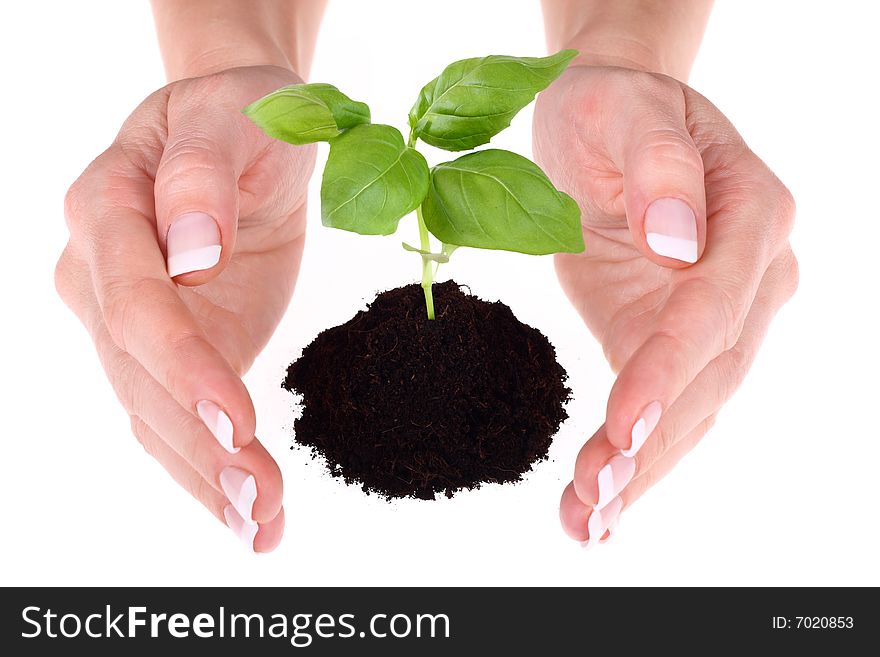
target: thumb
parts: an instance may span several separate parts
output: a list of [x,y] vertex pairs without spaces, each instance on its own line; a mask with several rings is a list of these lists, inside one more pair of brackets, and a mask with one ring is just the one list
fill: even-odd
[[[215,123],[211,134],[206,134],[205,129],[194,128],[191,122],[184,122],[184,127],[177,130],[170,128],[167,143],[157,170],[154,189],[158,237],[165,250],[168,276],[185,285],[201,285],[218,276],[233,253],[238,221],[239,200],[238,185],[240,166],[232,146],[236,141],[234,134],[224,135],[223,123]],[[210,117],[205,124],[211,126]]]
[[686,127],[683,112],[679,115],[670,107],[670,113],[651,113],[629,122],[623,150],[623,180],[624,202],[628,225],[635,245],[646,257],[660,265],[668,267],[683,267],[698,260],[703,251],[706,238],[706,205],[703,160]]

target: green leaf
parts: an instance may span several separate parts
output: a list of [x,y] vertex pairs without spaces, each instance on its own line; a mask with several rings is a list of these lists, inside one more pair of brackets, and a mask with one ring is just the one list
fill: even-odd
[[329,140],[339,135],[342,130],[370,122],[370,111],[366,104],[352,100],[332,85],[317,83],[313,84],[299,84],[283,87],[267,95],[241,110],[247,116],[270,137],[294,144],[304,144]]
[[428,189],[430,173],[425,158],[414,149],[405,145],[401,133],[393,127],[379,124],[369,124],[354,127],[331,141],[329,156],[324,170],[321,191],[322,223],[327,226],[364,234],[390,234],[396,231],[399,220],[418,206],[423,200]]
[[584,248],[579,206],[571,197],[557,190],[539,167],[528,159],[509,151],[489,149],[463,156],[451,162],[440,164],[432,169],[429,192],[422,205],[422,213],[429,231],[444,243],[488,249],[498,249],[538,255],[560,252],[581,252]]
[[540,58],[501,56],[496,55],[457,61],[450,65],[436,78],[423,87],[416,102],[409,113],[409,124],[415,135],[431,145],[451,151],[467,150],[489,142],[492,137],[508,127],[513,117],[564,71],[569,63],[578,53],[574,50],[563,50],[551,56]]

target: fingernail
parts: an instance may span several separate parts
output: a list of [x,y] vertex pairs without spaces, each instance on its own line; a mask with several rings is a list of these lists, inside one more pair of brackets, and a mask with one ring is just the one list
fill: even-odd
[[619,517],[607,528],[606,535],[601,538],[599,542],[601,544],[605,544],[611,541],[616,533],[619,522]]
[[597,476],[599,495],[595,509],[600,510],[609,504],[625,487],[632,479],[635,473],[636,465],[633,458],[619,454],[612,457],[600,470]]
[[659,401],[654,401],[643,409],[642,415],[633,426],[631,432],[631,447],[626,450],[621,450],[621,454],[626,457],[631,457],[636,454],[656,427],[659,421],[661,414],[661,405]]
[[254,551],[254,540],[259,528],[258,524],[245,521],[231,504],[225,507],[223,511],[224,517],[227,525],[245,546],[252,552]]
[[213,435],[224,449],[231,454],[235,454],[239,452],[241,448],[236,448],[233,443],[233,425],[228,415],[212,402],[207,400],[202,400],[197,403],[196,408],[199,416]]
[[649,205],[645,215],[645,229],[648,246],[657,254],[690,263],[696,263],[698,256],[697,228],[695,214],[688,204],[678,198],[662,198],[654,201]]
[[167,267],[169,278],[190,272],[209,269],[219,262],[221,251],[221,244],[219,228],[211,216],[201,212],[192,212],[180,216],[172,224],[167,235]]
[[221,471],[220,476],[221,486],[229,501],[238,513],[246,522],[253,523],[253,506],[257,496],[257,491],[255,479],[253,475],[239,468],[228,466]]
[[613,499],[602,509],[594,509],[588,520],[588,539],[580,544],[584,547],[588,549],[601,542],[605,542],[609,539],[602,540],[607,531],[615,525],[622,508],[622,499],[618,496]]

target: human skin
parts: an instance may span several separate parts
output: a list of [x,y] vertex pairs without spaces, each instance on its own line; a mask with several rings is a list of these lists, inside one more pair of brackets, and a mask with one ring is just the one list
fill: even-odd
[[534,156],[555,183],[581,204],[586,251],[555,256],[556,271],[564,290],[604,349],[617,378],[608,398],[605,422],[585,444],[576,459],[573,478],[562,494],[559,517],[568,536],[591,545],[609,538],[620,515],[700,441],[747,372],[774,315],[796,290],[799,270],[788,240],[796,211],[789,191],[752,151],[716,107],[685,84],[712,5],[702,0],[683,0],[679,2],[543,0],[549,50],[576,48],[581,54],[561,78],[538,98],[534,116]]
[[[256,551],[273,550],[283,535],[282,483],[279,468],[255,437],[254,408],[240,379],[274,331],[292,294],[303,247],[306,187],[314,162],[314,147],[293,147],[269,139],[240,115],[240,108],[271,90],[306,78],[323,1],[153,0],[157,31],[170,84],[147,98],[128,119],[113,144],[89,166],[66,195],[65,214],[72,235],[56,269],[56,288],[90,331],[107,372],[143,446],[181,484]],[[572,69],[540,97],[535,111],[535,155],[557,184],[581,202],[587,252],[555,259],[561,283],[603,345],[619,377],[609,400],[607,421],[582,450],[560,508],[564,528],[578,541],[605,535],[619,509],[629,505],[699,440],[746,372],[773,314],[795,289],[798,271],[787,240],[794,212],[790,195],[711,104],[684,85],[710,8],[706,2],[651,3],[623,0],[614,3],[547,0],[544,4],[550,50],[573,46],[582,52]],[[658,255],[649,247],[644,212],[653,199],[682,198],[694,213],[696,265]],[[659,402],[659,422],[632,462],[618,453],[631,447],[632,431],[654,401]],[[636,476],[598,514],[600,472],[612,456],[619,472],[610,478],[612,490],[631,469]],[[683,242],[666,240],[664,248],[682,248]],[[676,224],[660,217],[660,230]]]
[[64,210],[71,237],[56,267],[56,289],[89,330],[109,379],[131,419],[132,430],[145,449],[186,489],[255,551],[266,552],[277,546],[283,533],[282,480],[278,466],[255,435],[256,418],[252,402],[241,379],[276,328],[292,295],[303,249],[307,184],[314,165],[314,146],[294,147],[269,139],[240,113],[240,108],[280,86],[301,82],[307,74],[324,1],[240,3],[234,0],[155,0],[153,6],[161,48],[170,84],[149,96],[129,117],[111,146],[88,167],[67,193]]

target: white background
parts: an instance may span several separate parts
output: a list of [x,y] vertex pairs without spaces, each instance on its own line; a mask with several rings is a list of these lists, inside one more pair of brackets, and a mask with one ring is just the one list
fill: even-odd
[[[374,292],[415,279],[418,260],[400,250],[397,238],[371,240],[320,227],[315,186],[307,248],[298,288],[286,318],[246,379],[256,404],[260,436],[284,470],[287,529],[283,545],[272,555],[250,557],[227,531],[138,447],[84,330],[54,294],[53,265],[66,241],[61,202],[67,186],[110,141],[127,114],[164,79],[148,5],[107,2],[4,3],[0,9],[2,244],[2,408],[0,584],[244,584],[269,585],[391,584],[614,585],[665,584],[880,584],[877,463],[880,456],[877,245],[880,240],[877,74],[879,10],[872,2],[718,2],[690,83],[719,106],[794,193],[799,209],[793,242],[802,267],[801,290],[778,316],[748,379],[704,442],[669,476],[626,513],[614,542],[588,553],[565,537],[558,524],[557,505],[579,447],[601,422],[612,378],[599,348],[561,295],[549,259],[460,251],[451,267],[453,275],[485,297],[507,301],[522,320],[540,327],[556,345],[576,396],[550,457],[518,486],[494,486],[438,502],[385,502],[332,479],[301,450],[289,451],[294,407],[279,385],[285,367],[320,329],[346,321]],[[312,76],[371,104],[375,121],[402,125],[420,86],[454,59],[490,53],[542,55],[545,49],[538,0],[411,2],[333,0],[325,18]],[[530,153],[530,110],[525,110],[496,143],[525,154]]]

